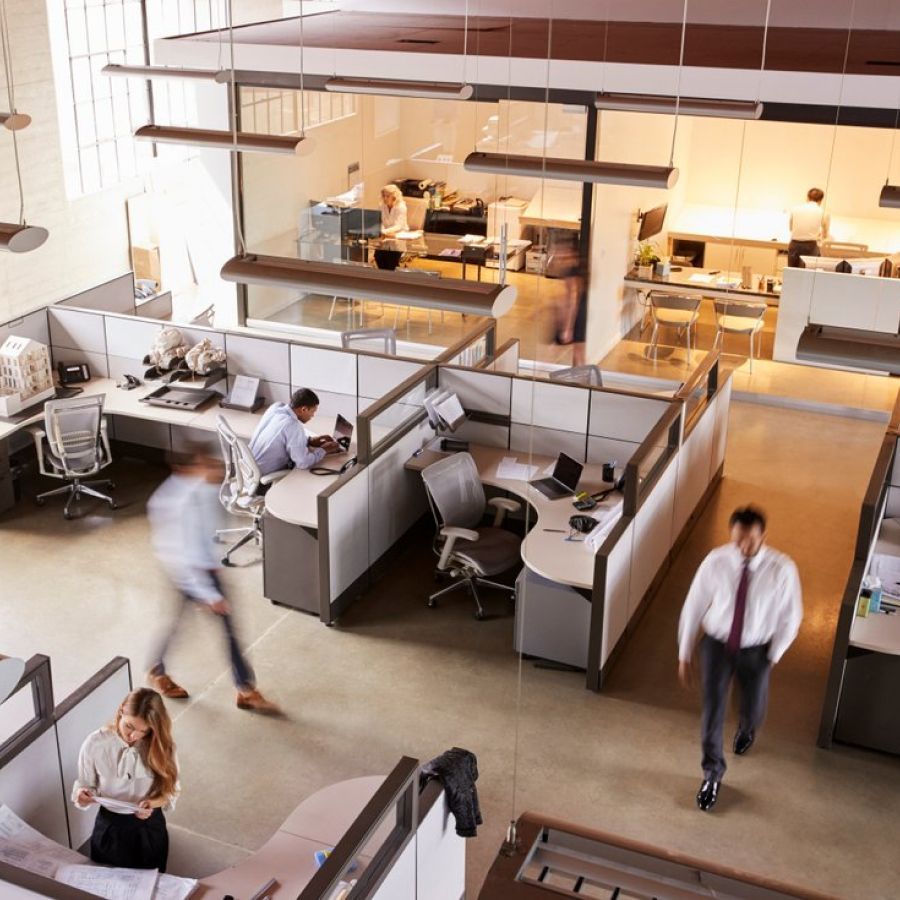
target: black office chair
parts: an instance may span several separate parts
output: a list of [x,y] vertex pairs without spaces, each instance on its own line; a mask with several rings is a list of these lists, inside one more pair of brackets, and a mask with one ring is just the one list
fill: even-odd
[[398,267],[402,259],[403,251],[391,249],[378,248],[374,250],[374,260],[375,264],[378,269],[393,271]]

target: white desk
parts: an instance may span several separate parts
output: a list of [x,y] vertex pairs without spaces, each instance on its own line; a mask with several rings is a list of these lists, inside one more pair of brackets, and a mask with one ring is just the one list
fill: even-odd
[[759,304],[764,303],[770,306],[779,306],[779,294],[744,289],[739,286],[734,287],[723,284],[727,277],[716,278],[710,283],[706,283],[690,280],[692,275],[706,275],[710,270],[697,268],[684,267],[681,271],[672,273],[669,277],[653,276],[649,278],[639,278],[634,270],[627,275],[624,280],[625,287],[634,289],[644,293],[655,291],[685,296],[700,296],[731,301]]
[[850,644],[855,647],[889,655],[900,656],[900,613],[888,615],[881,613],[872,613],[865,617],[855,616],[850,631]]

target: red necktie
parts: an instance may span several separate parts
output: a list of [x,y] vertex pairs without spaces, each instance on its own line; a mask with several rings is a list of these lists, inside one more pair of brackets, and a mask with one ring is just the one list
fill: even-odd
[[736,596],[734,613],[730,631],[726,645],[727,650],[730,655],[735,656],[740,648],[745,613],[746,601],[748,591],[750,574],[749,565],[749,560],[745,558]]

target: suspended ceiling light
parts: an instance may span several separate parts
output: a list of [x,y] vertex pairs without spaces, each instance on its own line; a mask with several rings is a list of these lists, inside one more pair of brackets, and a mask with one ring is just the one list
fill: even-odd
[[900,208],[900,185],[885,184],[880,192],[879,203],[879,207],[896,208]]
[[213,130],[188,127],[179,127],[152,125],[145,125],[135,130],[134,137],[139,140],[167,143],[185,144],[214,149],[263,152],[305,155],[313,149],[313,141],[298,135],[274,135],[240,132]]
[[514,286],[456,279],[438,278],[413,271],[393,271],[336,263],[303,260],[285,257],[257,255],[238,255],[225,263],[220,273],[223,280],[245,284],[260,284],[299,288],[310,292],[383,301],[418,307],[499,318],[507,313],[515,303],[517,291]]
[[11,131],[16,131],[24,129],[30,124],[32,120],[30,116],[26,114],[14,112],[0,112],[0,125]]
[[38,248],[47,240],[49,233],[45,228],[23,224],[7,223],[0,222],[0,249],[18,253],[28,252]]
[[647,187],[669,189],[677,183],[678,169],[671,166],[655,166],[585,160],[503,154],[499,153],[472,152],[465,159],[464,166],[466,170],[493,174],[557,179],[638,187]]
[[[679,114],[686,115],[741,119],[759,119],[763,111],[763,104],[758,101],[746,101],[694,98],[681,97],[677,102],[677,110]],[[660,114],[674,114],[676,110],[676,98],[667,96],[619,93],[598,93],[594,104],[597,109]]]
[[888,333],[815,324],[807,324],[799,339],[796,356],[801,360],[835,366],[850,367],[887,372],[893,375],[900,375],[900,336]]
[[108,64],[100,70],[104,75],[117,76],[139,77],[147,79],[164,78],[218,81],[218,76],[222,73],[218,70],[197,69],[177,67],[163,67],[147,65],[130,65]]
[[348,77],[332,77],[325,82],[325,90],[335,92],[398,96],[404,97],[458,100],[468,100],[473,94],[473,86],[465,83],[445,83],[410,80],[375,79]]

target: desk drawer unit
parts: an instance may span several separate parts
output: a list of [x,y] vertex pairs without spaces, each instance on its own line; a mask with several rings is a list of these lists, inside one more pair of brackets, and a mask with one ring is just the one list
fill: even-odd
[[266,513],[262,519],[264,596],[272,602],[318,616],[320,612],[319,603],[318,552],[317,531],[298,525],[290,524]]

